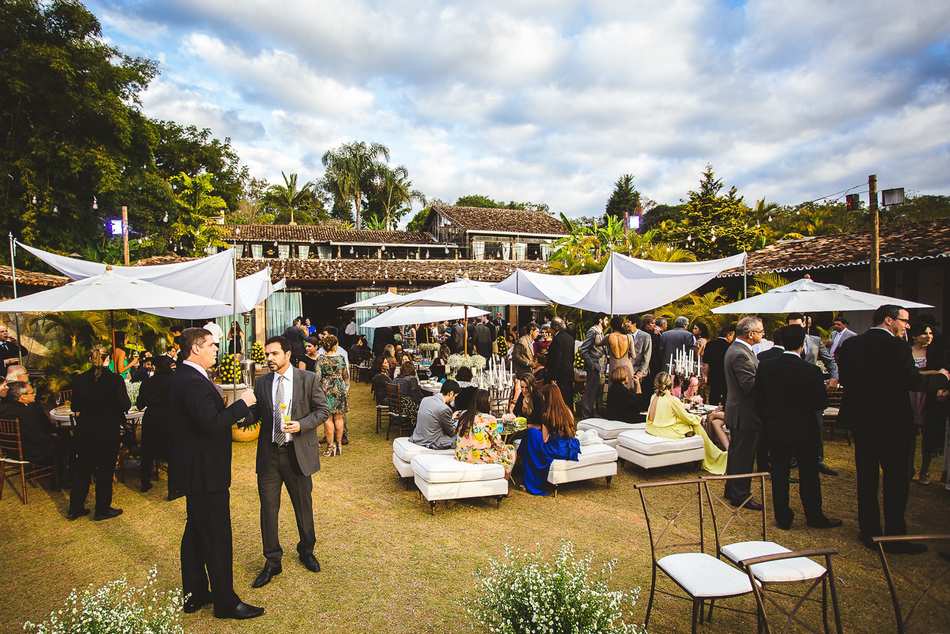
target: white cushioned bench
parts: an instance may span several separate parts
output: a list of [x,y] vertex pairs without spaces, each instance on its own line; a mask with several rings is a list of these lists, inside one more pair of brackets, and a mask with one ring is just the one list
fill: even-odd
[[668,439],[648,434],[645,429],[620,432],[617,438],[618,443],[616,448],[619,458],[637,465],[645,469],[649,469],[698,461],[704,458],[703,438],[698,435],[681,439]]
[[612,447],[616,447],[619,434],[625,431],[630,431],[640,429],[645,429],[647,423],[640,423],[634,424],[621,421],[598,418],[589,418],[577,422],[577,430],[595,430],[604,443]]
[[417,455],[425,453],[448,455],[454,456],[454,449],[438,450],[430,449],[410,442],[408,437],[400,437],[393,440],[393,451],[392,458],[393,464],[399,477],[405,479],[408,487],[408,479],[414,476],[411,465],[412,458]]
[[505,476],[504,468],[499,464],[477,464],[460,462],[452,456],[429,453],[419,453],[412,458],[411,463],[415,484],[423,496],[430,503],[430,510],[434,513],[435,501],[481,497],[495,497],[500,505],[501,498],[508,494],[508,481]]
[[566,483],[605,477],[609,486],[611,479],[617,472],[617,464],[618,454],[616,449],[604,443],[582,445],[578,461],[563,460],[557,459],[553,461],[549,470],[547,481],[554,486],[554,492],[556,497],[558,485]]

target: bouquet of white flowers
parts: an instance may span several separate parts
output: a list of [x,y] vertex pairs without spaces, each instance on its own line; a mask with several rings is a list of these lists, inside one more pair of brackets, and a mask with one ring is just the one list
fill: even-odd
[[463,367],[468,367],[475,373],[484,369],[487,362],[485,358],[479,355],[473,355],[467,356],[460,354],[453,354],[448,357],[447,362],[447,372],[450,378],[454,378],[457,370]]

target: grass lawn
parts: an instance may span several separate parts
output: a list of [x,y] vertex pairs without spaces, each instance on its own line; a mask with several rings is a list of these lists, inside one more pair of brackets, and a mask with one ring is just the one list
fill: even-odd
[[[579,552],[594,551],[597,562],[617,558],[614,586],[642,587],[643,596],[632,617],[642,621],[650,578],[650,552],[643,512],[632,484],[639,481],[681,479],[698,475],[692,466],[645,473],[624,465],[609,489],[603,480],[564,486],[556,499],[535,497],[514,490],[497,510],[494,502],[475,500],[439,506],[433,517],[415,490],[405,490],[394,475],[389,442],[374,433],[374,415],[368,386],[355,383],[351,397],[351,441],[342,456],[324,460],[313,481],[321,574],[308,573],[295,558],[296,530],[288,497],[282,498],[281,540],[285,553],[283,573],[262,590],[249,587],[263,563],[258,518],[259,506],[254,469],[255,444],[235,444],[232,492],[235,589],[246,602],[267,607],[265,616],[246,623],[215,620],[209,608],[185,617],[186,630],[197,632],[459,632],[468,628],[462,607],[471,597],[474,569],[500,554],[504,544],[553,552],[562,538],[574,541]],[[114,503],[126,511],[119,519],[99,523],[85,518],[69,523],[64,517],[68,495],[32,488],[30,505],[24,507],[9,490],[0,502],[0,564],[0,631],[17,632],[25,619],[42,620],[73,588],[128,575],[140,583],[149,567],[157,564],[162,585],[180,584],[178,553],[185,512],[184,499],[166,503],[164,479],[146,495],[137,491],[138,478],[130,473],[126,484],[117,484]],[[845,441],[826,442],[827,461],[842,474],[838,478],[822,478],[826,513],[844,519],[844,527],[828,531],[806,529],[796,490],[791,493],[797,524],[789,533],[770,527],[769,536],[792,549],[831,546],[839,551],[835,564],[845,629],[854,632],[894,631],[890,602],[877,556],[856,542],[857,529],[853,453]],[[950,530],[950,493],[935,484],[924,488],[913,483],[907,521],[912,533]],[[651,631],[689,631],[689,604],[660,595],[654,607]],[[940,568],[935,555],[896,557],[898,569],[916,582],[929,582]],[[752,617],[719,611],[707,632],[754,631]],[[931,619],[930,631],[950,631],[947,615],[924,603],[919,618]],[[950,605],[950,584],[941,583],[937,597]],[[725,603],[751,609],[753,599],[746,597]]]

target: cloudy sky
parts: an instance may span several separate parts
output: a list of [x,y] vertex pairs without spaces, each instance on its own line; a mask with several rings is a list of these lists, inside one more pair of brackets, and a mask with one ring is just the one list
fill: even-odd
[[912,193],[950,193],[950,3],[804,0],[771,2],[492,0],[457,2],[413,1],[227,0],[89,0],[109,39],[127,52],[159,60],[162,73],[142,98],[149,115],[209,127],[220,137],[229,136],[254,175],[279,179],[282,169],[311,179],[322,175],[320,156],[330,147],[355,139],[385,143],[424,194],[451,202],[461,195],[478,192],[499,199],[542,201],[570,215],[600,214],[617,175],[633,172],[640,190],[652,200],[675,203],[696,183],[706,162],[750,201],[801,202],[857,185],[876,172],[882,188],[903,186]]

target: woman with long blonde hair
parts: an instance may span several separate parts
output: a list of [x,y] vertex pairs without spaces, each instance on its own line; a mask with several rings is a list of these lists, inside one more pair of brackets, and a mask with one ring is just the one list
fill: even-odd
[[672,394],[673,382],[672,377],[666,372],[659,372],[654,379],[654,394],[649,405],[646,430],[649,434],[664,438],[679,439],[695,435],[702,436],[704,449],[703,469],[713,474],[720,475],[725,473],[728,454],[717,447],[705,432],[699,416],[689,413],[683,403]]

